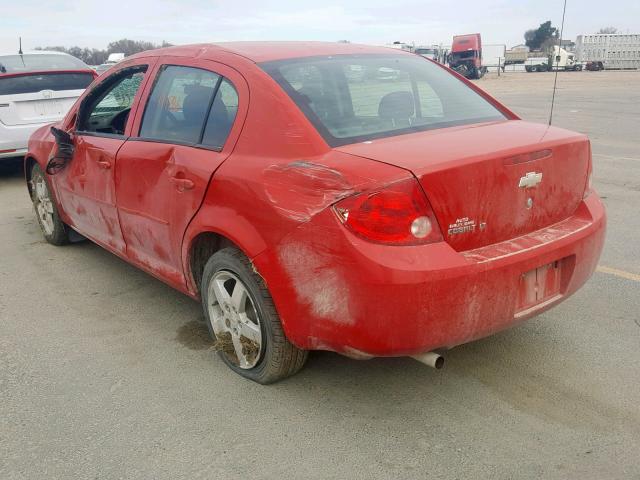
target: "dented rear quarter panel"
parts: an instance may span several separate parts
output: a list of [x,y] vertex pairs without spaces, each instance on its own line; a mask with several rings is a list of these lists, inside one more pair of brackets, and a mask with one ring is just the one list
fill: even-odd
[[[360,191],[410,177],[409,173],[402,169],[331,149],[291,100],[267,74],[254,65],[242,71],[250,87],[250,106],[238,141],[231,155],[215,172],[202,205],[187,229],[183,245],[183,264],[186,272],[189,268],[189,254],[194,238],[202,232],[214,232],[227,238],[240,247],[250,259],[278,243],[282,237],[301,224],[309,222],[313,217],[341,199]],[[197,296],[196,279],[189,278],[189,290]],[[266,278],[269,272],[259,272]]]

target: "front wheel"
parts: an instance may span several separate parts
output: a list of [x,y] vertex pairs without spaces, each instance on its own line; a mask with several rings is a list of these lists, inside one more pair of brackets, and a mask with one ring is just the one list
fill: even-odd
[[51,194],[47,180],[44,173],[38,164],[35,164],[32,169],[31,176],[31,190],[32,200],[40,228],[46,241],[54,245],[60,246],[69,243],[69,237],[65,225],[61,220],[54,200]]
[[202,299],[205,316],[211,334],[215,339],[220,357],[232,370],[244,377],[262,384],[272,383],[297,373],[305,363],[308,352],[297,348],[289,342],[284,333],[279,317],[267,288],[262,279],[254,270],[249,260],[237,248],[229,247],[216,252],[209,260],[205,267],[202,280]]

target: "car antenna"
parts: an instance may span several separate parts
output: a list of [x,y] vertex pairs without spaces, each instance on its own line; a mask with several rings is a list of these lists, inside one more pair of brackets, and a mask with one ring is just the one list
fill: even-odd
[[551,105],[548,125],[551,126],[553,114],[554,106],[556,91],[557,79],[558,77],[560,50],[562,42],[563,33],[567,0],[564,0],[562,19],[559,39],[558,42],[558,53],[556,56],[554,51],[555,60],[556,64],[554,80],[552,99]]
[[21,55],[23,55],[22,46],[21,37],[19,37],[19,50],[18,54]]

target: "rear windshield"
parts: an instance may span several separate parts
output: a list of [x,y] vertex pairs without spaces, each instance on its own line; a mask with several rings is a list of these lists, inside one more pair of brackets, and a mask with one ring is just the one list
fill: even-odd
[[14,73],[42,71],[69,70],[85,70],[89,68],[85,63],[73,56],[64,54],[25,54],[23,55],[6,55],[0,56],[0,77],[2,73]]
[[14,77],[4,77],[0,76],[0,95],[10,95],[30,93],[36,93],[45,90],[61,91],[72,90],[84,90],[93,80],[93,75],[89,73],[46,73],[45,74],[29,75],[22,75]]
[[330,57],[310,57],[264,63],[260,65],[284,89],[331,146],[336,146],[417,131],[489,121],[504,120],[505,116],[482,97],[444,69],[417,55],[339,55]]

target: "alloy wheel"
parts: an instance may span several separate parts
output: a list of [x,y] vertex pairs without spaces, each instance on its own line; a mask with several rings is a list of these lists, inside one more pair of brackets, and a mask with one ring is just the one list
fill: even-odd
[[54,210],[44,175],[39,175],[34,182],[36,201],[35,207],[43,229],[47,235],[53,234],[54,228]]
[[251,369],[257,365],[263,354],[263,346],[261,326],[258,312],[246,286],[236,275],[229,271],[221,270],[214,274],[208,287],[209,315],[211,322],[219,347],[231,362],[243,369]]

